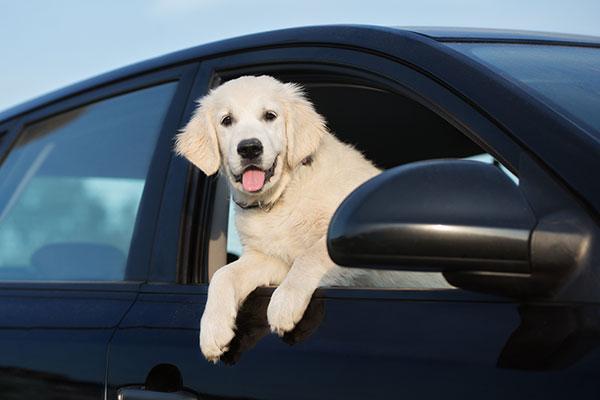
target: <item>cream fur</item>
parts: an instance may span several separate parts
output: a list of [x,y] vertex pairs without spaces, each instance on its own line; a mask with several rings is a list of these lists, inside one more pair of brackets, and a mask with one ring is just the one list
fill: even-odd
[[[186,157],[207,174],[214,174],[218,169],[228,177],[232,197],[241,205],[260,204],[259,208],[237,209],[235,220],[243,247],[243,253],[240,259],[218,270],[210,283],[206,307],[201,321],[200,346],[207,359],[216,362],[225,351],[234,335],[235,319],[240,305],[257,286],[278,285],[268,306],[267,317],[272,330],[280,335],[292,329],[301,318],[316,287],[327,285],[443,287],[447,285],[439,274],[424,274],[359,270],[336,266],[328,256],[325,241],[329,221],[341,201],[359,185],[381,172],[352,147],[341,142],[326,130],[324,121],[296,85],[282,83],[268,76],[239,78],[226,83],[200,100],[197,112],[183,131],[177,136],[176,151]],[[239,141],[256,137],[265,145],[262,168],[266,170],[277,160],[274,175],[260,192],[246,192],[234,178],[242,168],[236,149]],[[263,119],[265,111],[276,112],[277,118],[271,122]],[[233,122],[229,127],[221,124],[224,116],[230,116]],[[312,163],[302,163],[310,155]]]

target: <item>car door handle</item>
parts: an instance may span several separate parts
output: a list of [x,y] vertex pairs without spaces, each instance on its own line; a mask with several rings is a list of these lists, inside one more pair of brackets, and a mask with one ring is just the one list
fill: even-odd
[[161,392],[146,390],[139,386],[135,387],[127,387],[119,389],[117,399],[120,400],[198,400],[198,397],[192,393],[184,391],[170,392]]

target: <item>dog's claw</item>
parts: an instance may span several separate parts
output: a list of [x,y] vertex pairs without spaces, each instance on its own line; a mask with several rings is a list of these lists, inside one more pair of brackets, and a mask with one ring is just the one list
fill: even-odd
[[220,356],[216,356],[214,357],[210,356],[210,357],[208,356],[206,357],[208,361],[214,363],[212,364],[217,364],[218,360],[219,362]]
[[271,331],[272,333],[276,333],[278,336],[282,337],[288,332],[284,330],[284,329],[272,326],[271,327]]

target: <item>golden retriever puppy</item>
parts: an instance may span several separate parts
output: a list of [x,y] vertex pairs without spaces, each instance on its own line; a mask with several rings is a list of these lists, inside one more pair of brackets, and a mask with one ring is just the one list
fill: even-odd
[[338,267],[329,258],[326,247],[326,235],[329,222],[336,209],[346,196],[359,185],[380,172],[376,167],[354,148],[341,142],[327,130],[323,117],[318,114],[297,85],[281,82],[269,76],[245,76],[225,83],[201,99],[193,117],[176,139],[176,152],[184,156],[209,176],[219,172],[227,176],[232,199],[237,203],[235,221],[243,248],[241,258],[216,271],[210,283],[206,306],[201,322],[200,345],[205,358],[216,362],[227,349],[233,337],[237,312],[247,296],[258,286],[277,285],[266,311],[271,330],[281,335],[293,329],[302,316],[316,288],[320,286],[445,286],[442,276],[396,272],[370,271]]

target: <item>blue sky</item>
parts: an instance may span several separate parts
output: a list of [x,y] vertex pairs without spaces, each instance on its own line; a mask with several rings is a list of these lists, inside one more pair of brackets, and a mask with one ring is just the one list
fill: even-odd
[[571,33],[600,36],[600,0],[458,0],[454,1],[432,0],[294,0],[106,0],[102,1],[74,0],[0,0],[0,13],[2,20],[0,27],[0,110],[61,87],[118,67],[185,48],[221,39],[263,31],[296,26],[349,23],[355,23],[394,26],[442,26],[502,28]]

